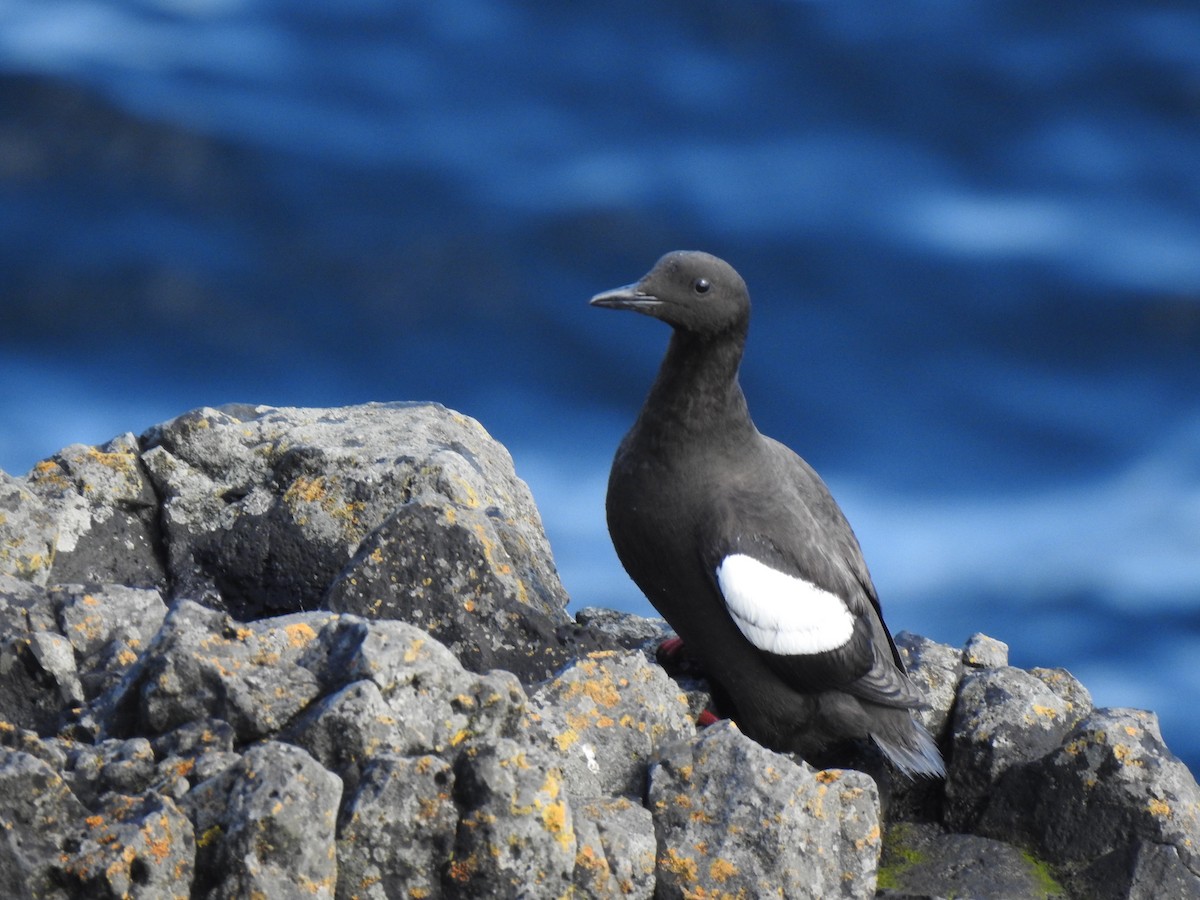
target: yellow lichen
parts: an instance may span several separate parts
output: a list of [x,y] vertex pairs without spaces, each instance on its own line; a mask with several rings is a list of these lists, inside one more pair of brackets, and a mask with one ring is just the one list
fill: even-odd
[[719,883],[723,883],[738,873],[737,867],[733,864],[723,859],[718,859],[713,861],[709,868],[709,873],[712,878]]
[[668,848],[664,854],[661,863],[662,867],[668,871],[690,882],[696,879],[698,871],[698,866],[696,861],[690,857],[681,855],[673,848]]
[[569,728],[554,737],[554,741],[560,752],[564,752],[570,749],[573,745],[579,741],[580,737],[577,731],[573,728]]
[[404,655],[404,663],[411,663],[417,660],[425,643],[424,638],[415,638],[410,644]]
[[318,637],[312,626],[302,622],[292,624],[285,626],[284,630],[291,646],[297,648],[306,646]]

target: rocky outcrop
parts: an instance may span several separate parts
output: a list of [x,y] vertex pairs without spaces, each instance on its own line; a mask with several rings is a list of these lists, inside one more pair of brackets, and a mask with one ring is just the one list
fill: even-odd
[[947,782],[907,782],[889,774],[867,748],[843,768],[821,770],[753,743],[728,721],[697,730],[696,714],[711,700],[701,672],[660,667],[653,650],[669,632],[661,621],[590,608],[570,619],[536,509],[504,450],[473,421],[433,404],[375,404],[330,411],[238,406],[201,410],[100,447],[69,446],[22,477],[0,476],[0,894],[19,897],[755,897],[1200,897],[1200,788],[1163,744],[1152,713],[1094,708],[1087,690],[1064,670],[1010,668],[1003,643],[978,635],[961,650],[903,633],[897,642],[931,703],[921,715],[949,758]]

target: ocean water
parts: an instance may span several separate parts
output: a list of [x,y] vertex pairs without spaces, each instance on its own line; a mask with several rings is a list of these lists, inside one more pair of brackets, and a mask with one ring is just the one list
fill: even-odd
[[336,405],[374,399],[434,399],[474,416],[507,445],[538,500],[572,603],[650,612],[612,554],[602,519],[607,464],[652,378],[668,335],[656,322],[586,308],[591,293],[636,279],[667,249],[703,248],[729,259],[748,280],[756,310],[742,379],[760,429],[788,443],[822,471],[860,537],[891,625],[957,645],[978,630],[1009,642],[1014,664],[1068,667],[1101,703],[1157,710],[1169,745],[1196,769],[1200,760],[1200,242],[1200,8],[1191,2],[1000,3],[779,0],[580,4],[451,0],[435,4],[373,0],[5,0],[0,18],[0,469],[19,474],[66,443],[103,441],[205,404]]

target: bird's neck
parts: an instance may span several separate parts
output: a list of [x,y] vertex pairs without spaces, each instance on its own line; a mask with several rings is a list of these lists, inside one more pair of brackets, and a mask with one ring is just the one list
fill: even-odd
[[681,431],[699,431],[711,434],[727,433],[731,435],[744,430],[755,430],[737,377],[747,334],[741,330],[714,336],[699,336],[683,331],[674,331],[668,349],[642,411],[641,424],[646,427],[665,426],[677,434]]

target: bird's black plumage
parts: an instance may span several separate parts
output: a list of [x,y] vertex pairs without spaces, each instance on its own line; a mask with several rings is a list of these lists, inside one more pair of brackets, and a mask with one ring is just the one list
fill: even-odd
[[749,294],[742,278],[725,262],[704,252],[667,253],[638,283],[594,296],[592,306],[633,310],[667,322],[673,329],[667,353],[638,418],[617,451],[610,476],[606,505],[610,536],[627,572],[729,696],[741,729],[765,745],[810,756],[844,740],[871,737],[898,768],[908,774],[944,775],[943,762],[931,737],[911,716],[922,703],[882,618],[878,599],[856,538],[822,480],[806,462],[782,444],[760,434],[752,422],[738,377],[750,316]]

